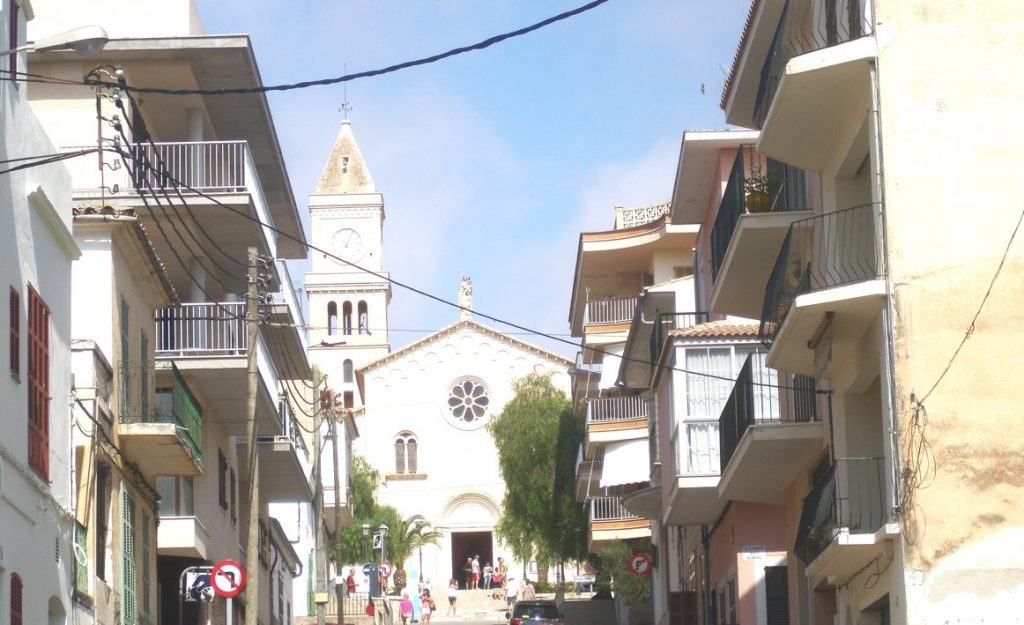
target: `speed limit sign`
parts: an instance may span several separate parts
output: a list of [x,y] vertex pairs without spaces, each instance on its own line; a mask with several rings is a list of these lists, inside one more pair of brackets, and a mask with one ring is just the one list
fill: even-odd
[[211,571],[210,578],[210,582],[214,589],[217,595],[228,598],[237,596],[245,587],[246,581],[246,574],[244,569],[240,563],[232,560],[224,560],[217,563]]

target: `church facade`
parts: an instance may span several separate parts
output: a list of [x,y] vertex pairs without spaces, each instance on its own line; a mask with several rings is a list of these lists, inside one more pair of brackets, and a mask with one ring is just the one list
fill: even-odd
[[[310,321],[309,358],[356,416],[358,436],[351,447],[385,478],[377,500],[397,508],[404,518],[419,513],[444,534],[439,545],[428,547],[413,556],[404,564],[410,581],[427,580],[440,591],[452,577],[460,578],[465,557],[480,556],[481,565],[502,556],[518,578],[524,565],[513,560],[493,531],[502,514],[504,487],[494,442],[486,426],[513,396],[513,383],[532,372],[550,375],[557,386],[568,393],[570,360],[472,320],[472,287],[467,277],[458,288],[460,310],[452,312],[455,322],[393,352],[389,344],[387,308],[391,294],[383,259],[384,203],[356,142],[349,122],[344,120],[318,184],[309,201],[313,243],[342,258],[342,262],[315,252],[305,281]],[[338,458],[347,467],[351,459]]]

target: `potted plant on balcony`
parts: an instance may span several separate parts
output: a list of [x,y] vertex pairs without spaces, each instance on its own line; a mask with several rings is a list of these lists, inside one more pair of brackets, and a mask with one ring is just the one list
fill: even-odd
[[770,210],[775,193],[781,186],[780,180],[772,174],[763,172],[760,159],[751,154],[749,170],[750,174],[744,181],[745,205],[746,211],[750,213],[764,213]]

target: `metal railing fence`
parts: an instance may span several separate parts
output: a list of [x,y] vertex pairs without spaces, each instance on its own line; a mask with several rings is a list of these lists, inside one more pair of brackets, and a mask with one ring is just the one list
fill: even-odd
[[182,357],[201,355],[222,355],[237,356],[245,354],[247,342],[245,323],[245,304],[241,302],[226,302],[222,303],[186,303],[159,310],[156,315],[157,339],[156,351],[158,355]]
[[590,500],[590,521],[608,521],[637,519],[639,517],[626,509],[621,503],[621,498],[612,496],[595,497]]
[[638,298],[633,296],[626,298],[611,298],[594,300],[587,302],[585,323],[591,324],[618,323],[632,321]]
[[610,397],[592,398],[587,401],[587,423],[611,422],[647,418],[647,406],[640,396],[623,396],[621,397]]

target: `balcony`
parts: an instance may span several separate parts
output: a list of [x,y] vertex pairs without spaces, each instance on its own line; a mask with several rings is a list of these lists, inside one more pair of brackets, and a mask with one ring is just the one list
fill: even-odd
[[814,347],[826,333],[838,344],[858,338],[880,312],[886,292],[882,259],[877,251],[875,217],[879,204],[869,204],[798,220],[791,225],[766,285],[758,338],[770,349],[766,363],[773,368],[802,374],[827,376],[816,368]]
[[592,497],[589,504],[590,544],[600,541],[609,540],[622,540],[650,536],[650,525],[648,520],[639,517],[630,512],[623,506],[619,497],[610,496]]
[[788,2],[783,10],[761,69],[753,109],[753,125],[763,131],[758,146],[760,150],[805,169],[821,170],[836,147],[837,129],[843,133],[851,119],[859,126],[869,99],[868,64],[876,56],[870,2],[866,0],[812,0]]
[[[132,154],[151,163],[152,169],[134,172],[117,157],[100,157],[110,161],[100,167],[94,158],[80,158],[67,161],[73,183],[73,194],[76,199],[103,197],[107,202],[132,207],[139,205],[138,195],[150,193],[163,198],[164,191],[171,197],[160,201],[183,205],[176,193],[180,192],[192,209],[189,216],[195,218],[197,225],[225,244],[227,252],[237,258],[245,258],[246,245],[258,245],[263,253],[278,258],[277,234],[268,227],[274,225],[269,204],[262,188],[248,143],[240,141],[208,141],[137,143],[130,146]],[[213,211],[214,203],[198,194],[216,196],[218,201],[246,212],[266,225],[262,226],[218,207]],[[158,254],[167,257],[172,256],[161,239],[153,238]],[[81,150],[82,146],[63,146],[64,151]]]
[[898,532],[898,526],[887,523],[886,496],[883,458],[838,458],[818,480],[804,499],[797,534],[794,552],[807,566],[807,576],[815,582],[841,583],[878,557],[884,557],[886,541],[892,539]]
[[598,492],[597,486],[600,480],[603,463],[598,460],[587,460],[584,455],[583,444],[579,448],[575,467],[576,485],[576,495],[577,501],[582,502],[586,501],[588,497]]
[[[138,465],[145,474],[155,476],[193,476],[202,473],[202,436],[203,424],[199,405],[172,363],[167,376],[161,371],[157,372],[158,386],[155,394],[156,408],[143,414],[131,414],[122,417],[117,429],[119,444],[129,458]],[[161,389],[159,384],[163,377],[169,385]],[[158,366],[164,370],[163,362]]]
[[596,326],[628,323],[632,320],[638,297],[627,297],[625,298],[614,298],[600,299],[587,302],[584,326]]
[[617,397],[592,398],[587,401],[586,412],[585,457],[591,459],[596,457],[597,445],[647,437],[647,405],[640,396],[622,396]]
[[[247,336],[245,318],[245,304],[238,302],[188,303],[158,311],[156,317],[157,359],[173,360],[178,371],[207,403],[232,437],[245,435],[247,416],[239,407],[246,405],[247,376]],[[256,357],[260,380],[257,405],[257,425],[260,435],[279,435],[286,427],[280,418],[276,399],[280,386],[279,377],[262,328],[257,334]],[[280,343],[272,343],[281,351]]]
[[[261,474],[260,499],[272,503],[279,502],[310,501],[313,493],[311,481],[312,473],[309,452],[286,395],[282,395],[279,401],[280,420],[286,425],[284,432],[278,436],[258,436],[260,470]],[[239,440],[237,447],[239,458],[247,458],[248,446],[244,438]],[[242,472],[241,481],[248,483],[248,473]]]
[[740,147],[737,151],[711,234],[711,254],[713,281],[711,307],[715,312],[755,319],[760,311],[763,288],[790,225],[808,211],[805,173],[799,169],[759,154],[749,144]]
[[720,459],[719,424],[717,420],[678,420],[672,438],[672,445],[676,452],[676,482],[672,487],[667,509],[665,523],[672,525],[695,525],[713,523],[724,509],[724,500],[719,498],[718,491]]
[[719,496],[725,500],[772,504],[783,504],[785,491],[823,446],[824,431],[818,415],[815,379],[799,375],[780,385],[779,373],[764,366],[764,354],[751,354],[744,363],[719,420],[721,455],[721,477],[718,487]]
[[159,556],[175,556],[192,558],[207,559],[211,537],[207,529],[196,516],[167,516],[161,515],[157,529],[157,545]]

